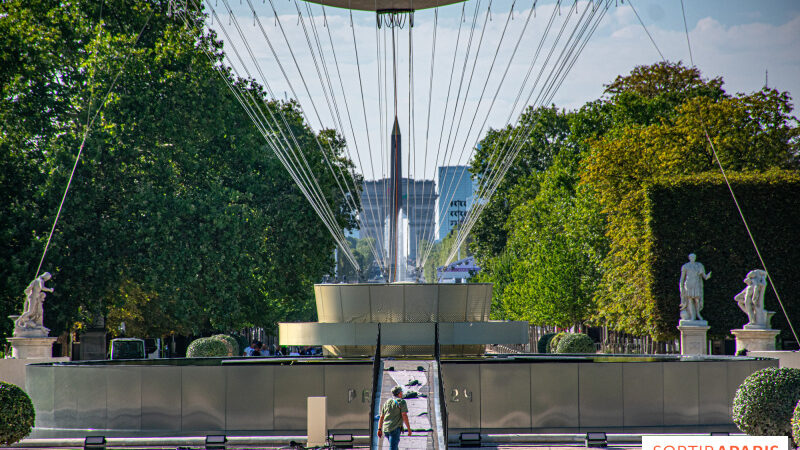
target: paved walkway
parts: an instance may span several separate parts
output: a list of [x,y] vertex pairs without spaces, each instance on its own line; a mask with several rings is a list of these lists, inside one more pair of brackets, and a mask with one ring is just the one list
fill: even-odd
[[[392,387],[401,386],[406,396],[411,392],[417,392],[418,398],[405,398],[409,410],[408,415],[412,431],[412,436],[408,437],[406,432],[401,436],[400,449],[430,449],[434,448],[431,416],[434,412],[430,402],[432,398],[430,390],[431,377],[430,373],[432,361],[426,360],[407,361],[385,360],[381,393],[381,405],[390,398]],[[388,450],[388,441],[384,436],[383,443],[383,448]],[[417,370],[421,366],[425,371]]]

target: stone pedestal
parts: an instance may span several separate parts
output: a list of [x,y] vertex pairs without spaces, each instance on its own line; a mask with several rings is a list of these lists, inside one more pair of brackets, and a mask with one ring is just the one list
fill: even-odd
[[766,351],[775,350],[776,346],[776,338],[780,330],[764,328],[760,329],[748,327],[747,328],[731,330],[736,339],[736,349],[737,355],[741,350],[754,351]]
[[90,329],[80,335],[80,360],[84,361],[89,360],[102,360],[107,359],[106,338],[106,331],[103,329]]
[[12,357],[18,359],[31,359],[52,358],[52,349],[53,343],[58,339],[55,337],[13,337],[7,339],[12,347]]
[[678,328],[681,334],[681,355],[704,355],[708,354],[707,332],[710,328],[706,321],[694,320],[680,320]]

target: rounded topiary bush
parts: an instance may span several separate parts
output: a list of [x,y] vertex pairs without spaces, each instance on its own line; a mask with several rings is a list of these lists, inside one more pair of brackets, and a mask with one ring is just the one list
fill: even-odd
[[794,410],[800,398],[800,369],[788,368],[767,368],[756,371],[746,378],[737,390],[733,402],[732,414],[734,423],[743,432],[749,435],[770,436],[788,436],[792,431],[791,421]]
[[569,333],[562,337],[557,344],[556,353],[564,354],[567,353],[595,353],[595,348],[593,340],[588,335],[580,333]]
[[537,347],[538,353],[549,353],[549,345],[554,336],[556,336],[556,333],[545,333],[537,342]]
[[27,393],[15,385],[0,381],[0,445],[9,445],[17,442],[24,438],[30,433],[35,421],[35,411],[32,403]]
[[222,340],[213,338],[200,338],[193,341],[189,346],[187,350],[187,357],[223,357],[228,356],[228,347]]
[[568,334],[568,333],[564,332],[560,332],[553,336],[549,343],[549,353],[556,353],[556,350],[559,342],[562,338]]
[[800,399],[795,407],[791,421],[791,425],[792,435],[794,442],[795,447],[800,447]]
[[224,334],[218,334],[210,337],[213,339],[217,339],[224,343],[228,349],[228,356],[239,356],[239,345],[236,339],[231,336]]

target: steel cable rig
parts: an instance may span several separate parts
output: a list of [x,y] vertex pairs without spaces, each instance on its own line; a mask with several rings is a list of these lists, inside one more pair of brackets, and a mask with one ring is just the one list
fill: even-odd
[[[432,252],[437,232],[432,204],[438,197],[440,221],[443,205],[450,204],[462,179],[471,177],[475,187],[472,205],[456,230],[451,248],[442,249],[450,264],[533,130],[520,122],[526,109],[549,105],[605,15],[615,3],[611,0],[577,1],[561,0],[537,6],[538,0],[261,0],[172,0],[168,12],[179,17],[199,40],[214,32],[226,45],[222,64],[217,55],[207,54],[234,96],[306,198],[338,246],[339,252],[359,274],[370,271],[362,268],[337,219],[336,207],[318,182],[322,176],[333,179],[349,214],[355,218],[377,267],[385,282],[408,281],[412,273],[420,274]],[[438,193],[434,186],[438,166],[467,166],[487,130],[515,126],[515,131],[485,150],[488,159],[483,172],[439,180]],[[298,111],[312,130],[332,130],[343,139],[344,149],[334,149],[329,142],[316,138],[302,148],[283,109],[266,106],[264,101],[283,102],[290,98],[299,105]],[[256,98],[235,79],[256,81],[264,87],[264,99]],[[354,164],[353,170],[336,163],[338,152]],[[324,164],[313,169],[308,159],[318,157]],[[358,175],[363,176],[364,185],[357,185]],[[416,28],[422,38],[414,38]]]

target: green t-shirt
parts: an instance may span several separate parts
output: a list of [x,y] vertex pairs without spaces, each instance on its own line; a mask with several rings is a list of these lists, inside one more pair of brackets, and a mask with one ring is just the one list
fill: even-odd
[[388,433],[402,426],[402,413],[408,413],[408,409],[405,400],[394,397],[387,400],[383,405],[381,411],[381,415],[384,416],[383,429],[384,433]]

